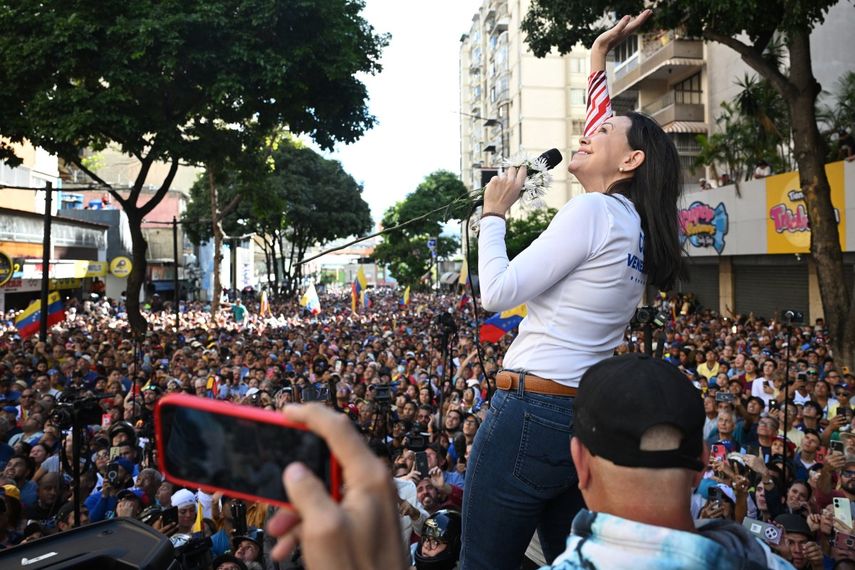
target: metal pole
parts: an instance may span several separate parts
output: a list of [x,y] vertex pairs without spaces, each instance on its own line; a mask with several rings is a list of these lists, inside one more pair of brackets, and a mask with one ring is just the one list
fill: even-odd
[[45,199],[45,204],[43,240],[43,260],[41,292],[40,329],[39,336],[41,342],[47,342],[48,320],[49,275],[49,267],[52,250],[50,237],[51,233],[52,213],[52,182],[48,181],[45,187],[46,196]]
[[176,335],[179,334],[180,320],[180,298],[179,291],[178,268],[178,232],[177,234],[178,223],[177,219],[174,215],[172,223],[173,227],[173,247],[174,269],[173,283],[174,287],[174,302]]
[[230,251],[230,258],[231,272],[230,270],[231,287],[235,296],[236,301],[238,297],[237,282],[238,271],[237,273],[237,248],[240,240],[236,237],[232,239],[232,243]]

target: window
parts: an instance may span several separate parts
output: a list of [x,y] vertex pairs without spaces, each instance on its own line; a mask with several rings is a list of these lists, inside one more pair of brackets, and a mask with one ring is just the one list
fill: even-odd
[[584,131],[584,120],[572,120],[571,124],[571,128],[572,134],[577,135],[582,135]]
[[703,104],[703,94],[701,86],[701,74],[699,72],[694,75],[682,81],[674,86],[674,95],[676,104]]
[[638,38],[634,34],[616,46],[613,51],[615,56],[615,61],[619,64],[625,61],[634,55],[638,50]]
[[583,58],[575,57],[570,57],[570,69],[571,73],[585,73],[586,69],[585,68],[585,61]]
[[580,88],[570,88],[570,103],[573,105],[585,105],[585,90]]

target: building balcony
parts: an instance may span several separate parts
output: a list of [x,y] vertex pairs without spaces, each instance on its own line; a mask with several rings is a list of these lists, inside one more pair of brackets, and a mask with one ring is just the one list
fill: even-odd
[[648,81],[667,79],[672,84],[683,80],[700,70],[704,65],[702,40],[676,39],[670,35],[663,36],[661,45],[657,41],[655,49],[648,48],[638,52],[615,68],[612,89],[614,96],[630,89],[641,90]]
[[641,108],[642,112],[649,115],[660,124],[663,128],[671,123],[680,122],[704,123],[704,104],[686,103],[679,99],[677,93],[671,91],[664,96],[649,104]]

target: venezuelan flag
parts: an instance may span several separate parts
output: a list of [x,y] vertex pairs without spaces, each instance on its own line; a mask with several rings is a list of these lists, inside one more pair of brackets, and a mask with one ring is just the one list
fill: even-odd
[[364,273],[364,269],[361,265],[357,272],[357,274],[352,284],[352,311],[356,313],[359,303],[364,301],[363,292],[367,290],[367,280]]
[[484,321],[480,329],[480,342],[497,342],[508,332],[516,328],[527,314],[527,308],[525,304],[521,304],[515,308],[496,314]]
[[[41,301],[39,300],[29,305],[21,314],[16,317],[15,324],[20,336],[24,338],[31,336],[39,331],[41,312]],[[51,292],[48,297],[48,327],[52,326],[65,320],[65,315],[64,306],[58,292]]]

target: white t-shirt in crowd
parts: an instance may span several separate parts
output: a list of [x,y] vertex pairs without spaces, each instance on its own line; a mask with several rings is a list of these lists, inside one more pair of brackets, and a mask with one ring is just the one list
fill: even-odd
[[620,342],[645,288],[644,257],[644,237],[639,216],[633,204],[623,196],[588,193],[576,197],[562,207],[545,231],[526,249],[509,262],[505,244],[505,222],[499,217],[482,218],[479,240],[479,275],[483,307],[489,311],[506,311],[526,302],[528,313],[519,328],[519,333],[504,358],[505,369],[520,370],[570,386],[578,386],[582,374],[592,365],[611,356]]

